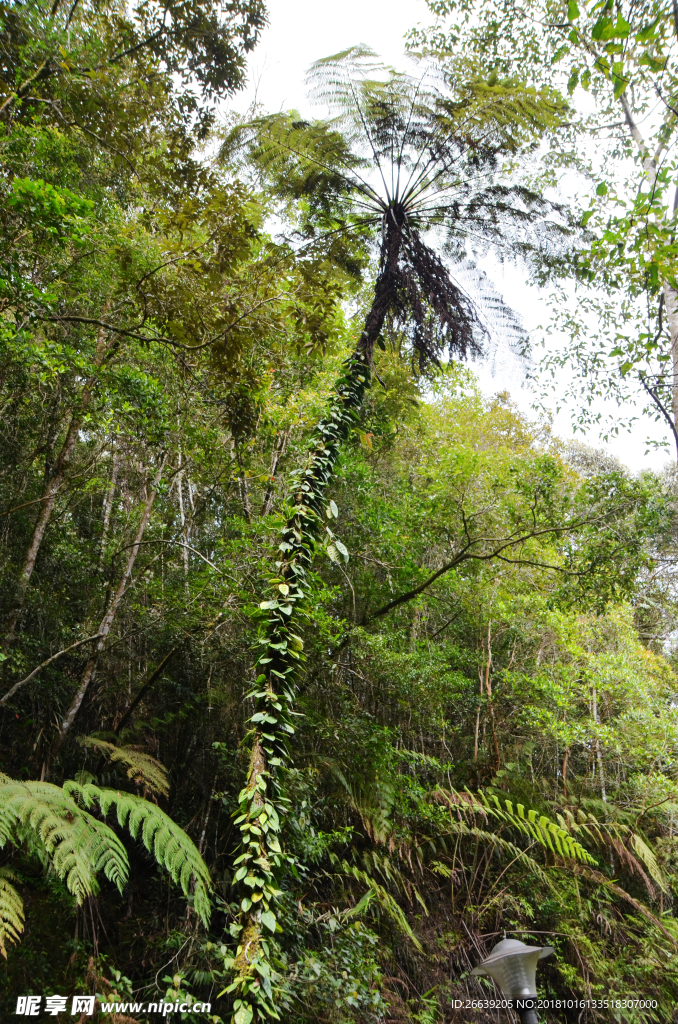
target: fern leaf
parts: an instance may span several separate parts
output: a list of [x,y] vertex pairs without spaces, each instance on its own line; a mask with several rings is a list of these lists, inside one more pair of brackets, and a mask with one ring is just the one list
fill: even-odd
[[97,891],[97,875],[100,871],[122,891],[128,876],[128,861],[124,846],[109,826],[95,818],[76,803],[64,789],[46,782],[18,782],[10,781],[0,786],[0,847],[9,842],[17,844],[27,838],[52,866],[79,903]]
[[22,898],[12,883],[19,880],[15,872],[6,867],[0,867],[0,954],[7,960],[6,942],[17,944],[24,929],[24,910]]
[[126,767],[128,778],[137,784],[142,784],[151,792],[157,795],[168,797],[169,793],[169,782],[166,770],[162,764],[155,758],[133,746],[119,746],[104,740],[91,736],[79,737],[79,742],[85,746],[99,752],[112,762],[120,763]]
[[373,899],[391,919],[401,932],[407,936],[419,952],[423,952],[422,946],[412,930],[402,910],[393,897],[373,878],[365,872],[354,866],[350,865],[345,861],[341,861],[341,867],[345,873],[351,875],[364,884],[368,886],[368,890],[350,914],[355,915],[365,909]]
[[631,840],[635,853],[645,866],[653,879],[664,892],[668,892],[668,885],[654,854],[653,850],[649,847],[638,833],[634,831],[631,836]]
[[105,817],[111,809],[115,809],[119,825],[128,829],[133,838],[140,838],[146,848],[160,866],[167,870],[174,883],[180,886],[186,897],[193,887],[193,904],[203,923],[208,924],[211,912],[210,894],[211,884],[208,869],[191,839],[175,822],[156,805],[135,795],[110,789],[102,789],[92,784],[82,785],[76,782],[68,782],[64,787],[78,796],[87,807],[98,805]]

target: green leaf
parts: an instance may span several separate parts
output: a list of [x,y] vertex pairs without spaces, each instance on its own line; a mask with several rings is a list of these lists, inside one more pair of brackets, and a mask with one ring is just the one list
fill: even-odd
[[638,41],[643,43],[648,42],[652,39],[655,34],[656,29],[663,15],[659,14],[656,19],[639,30],[636,34],[636,38]]
[[349,554],[348,550],[341,540],[335,539],[334,546],[339,553],[344,557],[345,562],[348,562],[349,558]]
[[251,1024],[253,1017],[253,1011],[252,1007],[242,1002],[240,1006],[236,1011],[233,1018],[233,1024]]
[[578,19],[580,15],[580,11],[576,0],[568,0],[568,21],[574,21]]
[[665,66],[665,61],[654,58],[649,52],[644,52],[639,61],[639,65],[649,67],[654,72],[659,72],[663,70]]
[[611,18],[606,15],[602,15],[596,22],[593,27],[591,34],[594,40],[601,40],[611,38],[613,33],[613,23]]
[[274,913],[270,911],[264,911],[261,915],[261,920],[262,924],[266,926],[272,933],[275,932],[276,926],[276,917]]
[[624,93],[629,83],[628,79],[617,74],[614,75],[614,98],[617,99]]

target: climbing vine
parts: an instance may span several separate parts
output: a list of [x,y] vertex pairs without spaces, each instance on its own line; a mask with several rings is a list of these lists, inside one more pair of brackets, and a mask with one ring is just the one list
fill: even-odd
[[281,532],[276,576],[270,580],[273,596],[260,604],[257,614],[261,617],[261,652],[255,665],[259,671],[254,690],[246,696],[256,700],[255,712],[251,717],[251,752],[246,782],[239,796],[239,814],[235,821],[240,831],[240,851],[235,860],[234,882],[239,895],[240,919],[231,925],[231,933],[239,942],[230,964],[236,977],[226,991],[234,994],[234,1024],[250,1024],[257,1014],[279,1019],[273,1000],[267,933],[275,933],[277,922],[275,903],[280,894],[275,878],[289,858],[284,853],[279,839],[285,800],[281,790],[282,774],[289,761],[288,741],[295,731],[292,723],[295,685],[304,658],[303,641],[293,630],[293,623],[309,589],[308,572],[325,518],[324,497],[342,446],[358,416],[371,375],[365,358],[355,353],[347,363],[346,373],[336,383],[335,394],[325,418],[318,423],[311,438],[305,465],[293,474],[293,508]]

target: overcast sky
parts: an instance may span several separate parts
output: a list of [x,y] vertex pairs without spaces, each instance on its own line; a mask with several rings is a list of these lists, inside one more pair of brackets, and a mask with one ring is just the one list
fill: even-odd
[[[255,97],[269,112],[291,107],[309,115],[313,110],[306,97],[304,79],[306,71],[313,61],[360,43],[368,45],[389,63],[402,66],[405,33],[417,24],[430,24],[433,19],[424,0],[335,0],[331,3],[314,0],[267,0],[269,23],[249,60],[250,82],[248,89],[239,95],[233,105],[240,110],[246,109]],[[535,290],[525,286],[522,272],[515,268],[501,269],[489,263],[484,265],[497,289],[520,314],[535,343],[535,350],[540,351],[541,333],[538,326],[548,320],[548,309],[545,301]],[[663,430],[651,424],[641,424],[630,434],[625,433],[606,447],[634,471],[646,467],[658,470],[674,456],[671,451],[645,454],[645,438],[652,433],[657,438],[665,436]],[[494,367],[476,367],[483,389],[489,393],[508,389],[522,410],[529,415],[535,415],[531,408],[533,397],[520,383],[520,374],[509,358],[500,359]],[[563,411],[555,420],[556,431],[564,438],[572,437],[570,413]],[[595,447],[604,447],[596,434],[585,438],[578,438]]]

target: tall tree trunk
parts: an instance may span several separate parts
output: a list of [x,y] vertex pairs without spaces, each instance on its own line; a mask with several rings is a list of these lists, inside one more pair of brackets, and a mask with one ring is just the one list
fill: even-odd
[[[601,745],[598,735],[596,735],[595,746],[596,761],[599,770],[602,800],[606,803],[606,791],[604,770]],[[596,685],[592,686],[592,715],[596,726],[600,724],[598,711],[597,692]]]
[[[182,467],[177,476],[177,490],[183,545],[182,550],[184,570],[184,582],[186,595],[188,598],[189,588],[189,551],[188,551],[190,531],[185,512],[183,493],[183,483],[184,471]],[[182,466],[181,452],[179,455],[179,466]]]
[[274,481],[279,461],[284,454],[289,436],[289,430],[280,431],[276,440],[272,457],[270,472],[270,482],[265,493],[262,504],[261,516],[263,517],[270,514],[273,506],[274,498]]
[[251,753],[245,785],[240,795],[240,854],[236,859],[235,882],[241,885],[240,921],[232,928],[239,940],[233,967],[236,1020],[249,1021],[268,1020],[272,1005],[261,983],[260,966],[268,959],[262,928],[275,929],[276,873],[285,865],[278,837],[283,806],[280,797],[279,771],[289,762],[288,739],[295,732],[291,723],[296,679],[304,659],[302,639],[292,632],[293,621],[309,587],[308,572],[325,519],[324,498],[343,444],[359,414],[370,379],[373,350],[394,298],[394,277],[402,244],[403,228],[387,217],[374,298],[357,347],[335,387],[336,393],[325,418],[318,423],[311,437],[308,456],[303,466],[292,475],[295,482],[292,511],[281,533],[273,599],[261,602],[263,652],[257,662],[259,673],[252,696],[256,697]]
[[[95,377],[90,375],[85,384],[80,397],[79,408],[72,414],[64,442],[51,472],[47,477],[41,498],[39,515],[24,559],[17,586],[13,605],[8,618],[3,641],[4,652],[11,646],[43,539],[52,514],[57,495],[63,484],[73,456],[80,429],[93,395]],[[100,368],[106,356],[105,333],[102,329],[99,333],[94,362],[96,368]]]
[[[669,327],[671,350],[671,414],[650,388],[646,388],[661,412],[669,421],[676,445],[676,457],[678,462],[678,293],[668,281],[662,283],[662,291]],[[626,124],[638,150],[642,163],[644,173],[651,189],[655,186],[658,172],[657,157],[652,154],[634,118],[626,94],[622,93],[620,101]],[[674,207],[674,213],[678,204],[678,190]]]
[[100,568],[104,558],[112,509],[120,463],[120,455],[116,449],[113,460],[110,484],[104,500],[101,543],[99,561]]
[[[117,611],[129,585],[136,559],[144,534],[149,522],[158,487],[164,471],[166,460],[165,455],[154,479],[142,513],[134,541],[130,548],[124,570],[114,594],[102,619],[98,629],[99,639],[94,650],[83,671],[78,688],[63,719],[50,755],[50,761],[54,758],[72,725],[94,676],[98,659],[104,647],[114,621]],[[46,769],[42,769],[44,777]]]

